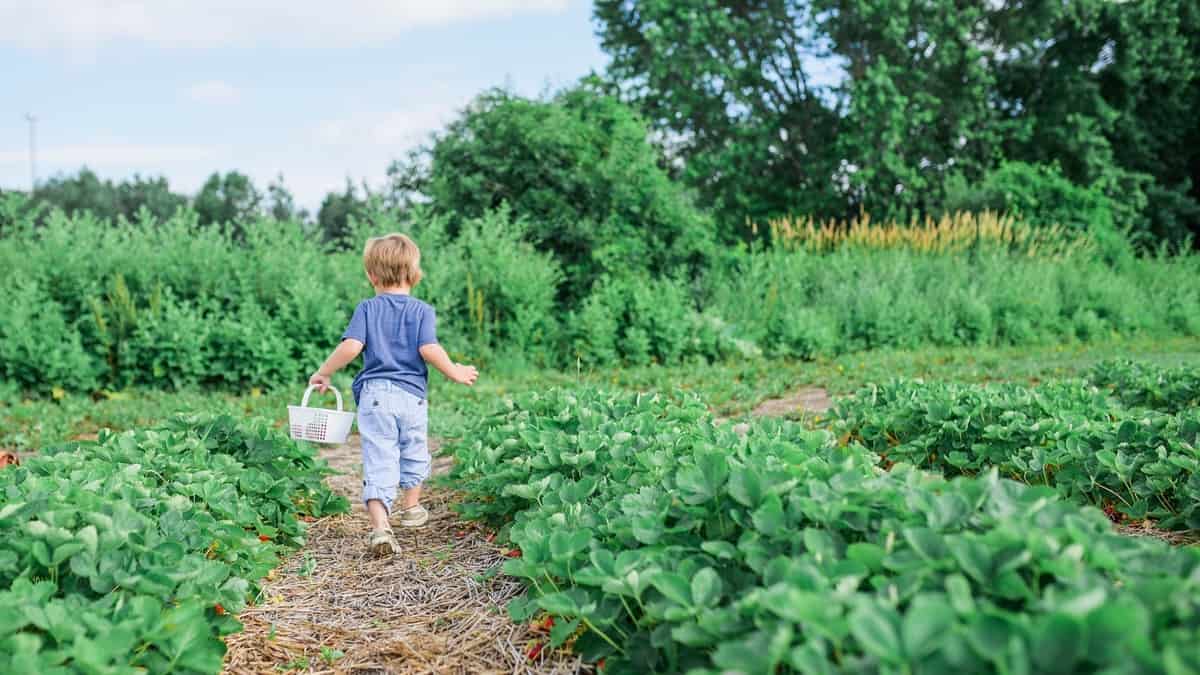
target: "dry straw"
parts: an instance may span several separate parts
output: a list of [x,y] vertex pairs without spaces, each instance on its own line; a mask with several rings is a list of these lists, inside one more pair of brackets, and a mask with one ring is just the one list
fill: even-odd
[[849,221],[818,221],[811,217],[784,217],[769,221],[769,230],[773,241],[787,249],[822,253],[844,249],[870,250],[901,249],[940,254],[965,252],[973,249],[1004,250],[1023,256],[1057,259],[1095,251],[1095,242],[1084,233],[1059,225],[1035,227],[1018,222],[1012,217],[989,212],[975,213],[959,212],[905,224],[896,222],[875,224],[867,213]]
[[[591,673],[595,670],[565,649],[532,651],[530,647],[547,642],[547,634],[527,624],[513,624],[504,608],[508,600],[525,592],[521,580],[496,573],[506,557],[480,526],[459,521],[449,506],[459,498],[450,490],[433,487],[423,500],[432,514],[427,526],[413,530],[396,528],[402,551],[399,556],[380,559],[366,555],[367,518],[360,504],[349,514],[322,519],[310,526],[305,547],[290,558],[264,582],[258,600],[239,615],[245,630],[227,637],[226,675],[295,672],[330,674],[345,673],[390,673],[409,675],[515,673],[570,675]],[[357,445],[323,446],[321,456],[343,473],[327,478],[332,489],[356,500],[361,479]],[[448,456],[435,459],[435,475],[448,469]]]

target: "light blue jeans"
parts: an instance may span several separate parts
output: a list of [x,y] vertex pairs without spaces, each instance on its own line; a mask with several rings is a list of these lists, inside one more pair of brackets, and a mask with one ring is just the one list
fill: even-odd
[[418,486],[430,476],[431,458],[427,444],[428,408],[427,401],[386,380],[370,380],[364,383],[358,407],[357,420],[362,443],[363,475],[363,504],[373,499],[381,500],[390,514],[397,488],[407,489]]

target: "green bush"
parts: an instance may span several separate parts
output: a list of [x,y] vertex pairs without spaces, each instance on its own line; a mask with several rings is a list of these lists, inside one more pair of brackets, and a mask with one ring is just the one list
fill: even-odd
[[733,335],[756,342],[766,352],[802,357],[880,348],[908,348],[924,345],[1020,345],[1059,341],[1107,339],[1115,333],[1157,335],[1194,334],[1200,309],[1200,292],[1191,280],[1200,275],[1200,257],[1131,259],[1117,268],[1102,261],[1079,256],[1053,260],[991,252],[973,255],[866,249],[817,254],[800,251],[746,251],[731,253],[704,278],[703,308],[731,324]]
[[683,282],[670,279],[652,279],[642,274],[602,278],[584,300],[581,307],[568,318],[568,331],[574,358],[590,366],[618,363],[631,365],[672,364],[698,359],[715,360],[732,353],[734,345],[730,336],[698,312],[693,303],[690,291]]
[[972,212],[990,211],[1009,214],[1030,225],[1044,226],[1057,224],[1087,231],[1094,230],[1111,229],[1116,225],[1111,200],[1097,187],[1081,187],[1067,179],[1057,167],[1008,160],[991,170],[978,183],[969,184],[960,176],[953,176],[947,182],[943,209],[949,212],[967,211]]
[[538,224],[505,207],[469,219],[415,207],[401,214],[373,207],[345,234],[351,250],[333,251],[297,223],[260,218],[232,228],[202,227],[188,210],[165,221],[146,219],[114,226],[87,214],[72,217],[50,212],[39,224],[18,208],[0,241],[0,264],[18,281],[0,300],[0,372],[8,388],[47,394],[56,388],[86,392],[135,386],[177,389],[197,385],[231,389],[299,384],[337,342],[355,304],[372,294],[358,252],[366,236],[395,231],[410,232],[422,247],[425,277],[414,293],[438,309],[440,338],[459,360],[566,368],[683,363],[758,356],[811,359],[867,349],[937,345],[1020,345],[1138,335],[1200,335],[1200,257],[1156,255],[1110,263],[1079,253],[1046,258],[998,249],[940,253],[902,249],[843,248],[824,253],[752,247],[724,249],[699,276],[611,263],[577,302],[563,305],[562,287],[570,281],[555,255],[536,246]]
[[516,215],[528,219],[529,239],[560,262],[564,273],[563,299],[569,304],[578,303],[604,271],[623,270],[658,273],[698,268],[709,255],[715,228],[712,219],[693,205],[690,195],[661,168],[661,153],[649,143],[647,125],[620,101],[586,87],[567,90],[547,100],[524,98],[502,90],[492,90],[477,97],[460,118],[437,137],[429,153],[429,172],[417,185],[437,211],[460,218],[478,217],[507,203]]

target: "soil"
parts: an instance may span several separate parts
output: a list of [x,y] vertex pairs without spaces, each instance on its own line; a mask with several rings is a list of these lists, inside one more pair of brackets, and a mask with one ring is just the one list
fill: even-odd
[[797,416],[807,413],[823,413],[829,410],[834,403],[825,388],[815,387],[807,387],[798,390],[787,396],[779,398],[766,400],[760,404],[750,414],[757,417],[778,417]]

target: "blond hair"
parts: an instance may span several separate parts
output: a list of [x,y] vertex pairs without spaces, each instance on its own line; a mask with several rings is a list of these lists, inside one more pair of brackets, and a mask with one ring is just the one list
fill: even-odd
[[407,286],[412,287],[420,281],[422,274],[420,267],[420,251],[415,242],[405,234],[394,233],[369,239],[364,247],[363,260],[364,268],[375,284],[384,287]]

